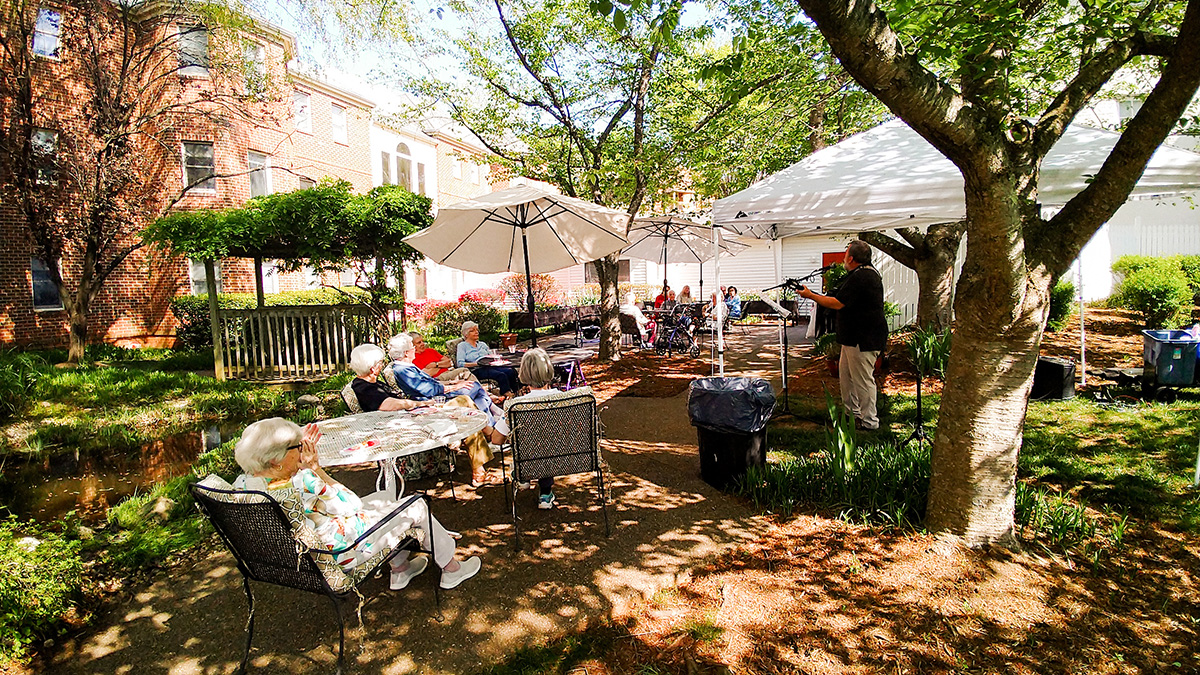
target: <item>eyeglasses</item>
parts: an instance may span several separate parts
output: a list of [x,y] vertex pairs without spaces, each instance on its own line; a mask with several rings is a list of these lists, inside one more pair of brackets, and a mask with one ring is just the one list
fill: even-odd
[[292,450],[296,449],[300,449],[303,447],[302,442],[301,444],[297,444],[289,446],[285,449],[289,452]]

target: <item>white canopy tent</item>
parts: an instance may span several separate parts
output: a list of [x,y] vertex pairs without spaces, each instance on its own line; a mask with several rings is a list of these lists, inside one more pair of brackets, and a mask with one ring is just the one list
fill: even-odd
[[[822,236],[931,225],[965,218],[964,182],[958,167],[898,118],[817,152],[746,189],[713,203],[713,223],[738,234],[766,240],[794,236]],[[1044,209],[1062,205],[1084,188],[1089,176],[1096,173],[1112,150],[1120,134],[1073,124],[1043,160],[1039,184],[1039,197]],[[1155,152],[1131,195],[1172,195],[1200,190],[1200,153],[1163,145]]]
[[[965,217],[964,182],[957,167],[901,120],[892,120],[822,150],[744,190],[713,203],[713,222],[731,231],[760,238],[777,238],[796,235],[849,233],[956,221]],[[1073,124],[1043,161],[1038,195],[1043,205],[1062,205],[1084,188],[1088,177],[1099,169],[1120,136],[1115,133]],[[1153,156],[1132,194],[1139,195],[1175,193],[1200,190],[1200,154],[1164,145]]]

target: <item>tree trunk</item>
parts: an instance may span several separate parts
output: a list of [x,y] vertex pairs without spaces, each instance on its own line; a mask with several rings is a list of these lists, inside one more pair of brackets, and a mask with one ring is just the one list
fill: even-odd
[[912,228],[898,228],[896,232],[907,244],[879,231],[860,232],[860,239],[879,249],[901,264],[915,271],[918,277],[917,325],[923,328],[941,331],[951,328],[954,264],[965,228],[965,221],[933,224],[924,234]]
[[618,277],[619,271],[618,254],[612,254],[594,262],[600,287],[600,323],[601,331],[598,357],[602,361],[617,361],[620,357],[620,346],[621,332],[618,314],[619,299],[618,294]]
[[932,457],[933,468],[928,505],[928,528],[958,536],[969,546],[1015,543],[1013,522],[1016,469],[1031,382],[1047,306],[1049,275],[1027,269],[1022,232],[1022,215],[1012,185],[994,177],[980,188],[967,184],[970,245],[954,303],[956,322]]
[[78,302],[70,303],[69,307],[65,306],[68,315],[69,333],[69,342],[68,363],[77,364],[84,360],[86,347],[88,343],[88,309],[86,301],[82,303]]
[[918,279],[918,296],[916,324],[923,329],[943,332],[951,327],[953,312],[952,302],[953,294],[953,257],[946,261],[939,257],[930,257],[917,259],[915,269]]

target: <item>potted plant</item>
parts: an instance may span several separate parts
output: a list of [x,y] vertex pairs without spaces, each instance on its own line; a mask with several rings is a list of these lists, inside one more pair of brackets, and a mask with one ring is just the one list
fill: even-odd
[[514,347],[518,341],[518,337],[517,333],[509,332],[499,334],[501,348],[506,349]]
[[825,355],[828,369],[831,376],[837,377],[839,373],[840,345],[837,341],[835,333],[826,333],[816,338],[813,344],[813,355]]

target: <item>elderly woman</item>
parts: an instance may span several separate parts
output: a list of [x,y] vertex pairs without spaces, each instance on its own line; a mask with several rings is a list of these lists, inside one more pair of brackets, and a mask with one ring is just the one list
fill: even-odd
[[636,301],[636,296],[633,292],[629,292],[626,297],[626,302],[618,307],[619,313],[626,314],[632,317],[635,321],[641,334],[642,339],[652,344],[655,342],[657,334],[657,323],[647,318],[637,306]]
[[[543,349],[535,348],[525,353],[521,361],[519,371],[519,380],[530,387],[530,392],[512,399],[512,403],[533,400],[561,391],[551,386],[555,378],[555,371],[548,355]],[[552,491],[554,477],[538,478],[539,496],[538,508],[545,510],[553,509],[556,505],[556,498]],[[511,431],[509,424],[497,424],[493,438],[493,442],[501,443],[507,440],[506,435]]]
[[[487,393],[477,381],[465,380],[442,382],[430,376],[413,363],[416,352],[412,337],[406,333],[393,336],[388,345],[388,353],[394,360],[390,366],[395,374],[397,383],[406,395],[417,401],[424,401],[437,396],[456,396],[461,394],[469,398],[479,410],[488,414],[491,427],[503,420],[503,411],[496,407]],[[487,479],[484,464],[492,458],[491,449],[485,444],[468,444],[468,452],[472,465],[472,484],[481,485]]]
[[506,395],[515,392],[518,388],[517,370],[511,367],[480,365],[480,359],[490,356],[491,351],[487,344],[479,339],[479,328],[477,322],[467,321],[462,324],[461,334],[464,340],[457,345],[456,360],[456,366],[470,368],[475,376],[480,380],[495,380],[499,385],[501,394]]
[[[249,424],[235,448],[235,458],[244,472],[234,483],[237,489],[270,490],[292,487],[298,491],[305,514],[317,538],[331,550],[349,546],[398,506],[388,493],[377,492],[361,499],[352,491],[328,476],[318,465],[316,447],[321,432],[312,423],[302,431],[298,425],[282,418],[272,418]],[[416,501],[352,549],[337,556],[336,562],[348,569],[367,561],[380,551],[390,549],[403,539],[407,530],[414,528],[425,532],[427,541],[431,541],[436,563],[442,570],[440,588],[452,589],[479,572],[482,560],[475,556],[460,562],[454,558],[456,543],[439,521],[430,515],[424,502]],[[400,551],[391,561],[390,589],[401,590],[426,569],[429,559],[424,555],[410,560],[408,551]]]
[[689,285],[685,285],[680,292],[677,299],[678,303],[683,304],[690,304],[694,302]]
[[414,330],[408,333],[412,340],[415,351],[415,356],[412,362],[426,374],[439,380],[445,382],[456,380],[477,380],[468,368],[455,368],[453,360],[427,345],[422,335]]
[[419,406],[417,402],[396,397],[387,387],[377,381],[380,373],[385,366],[385,355],[382,349],[372,344],[365,344],[355,347],[351,352],[349,366],[357,376],[350,384],[363,411],[386,411],[409,410]]

